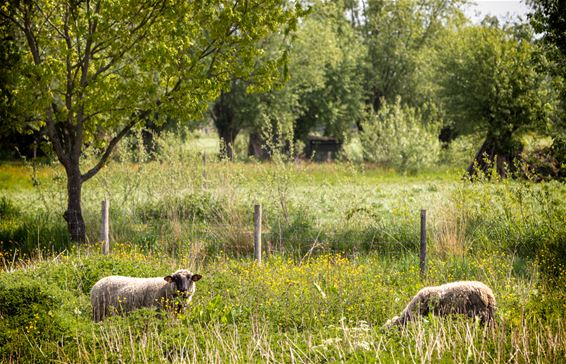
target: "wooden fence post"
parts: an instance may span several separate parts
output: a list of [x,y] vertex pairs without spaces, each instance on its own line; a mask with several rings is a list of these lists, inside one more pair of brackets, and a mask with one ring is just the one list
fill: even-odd
[[109,237],[109,200],[102,200],[102,220],[101,235],[101,239],[103,243],[102,250],[103,255],[109,255],[109,242],[110,244]]
[[260,204],[256,204],[254,207],[254,260],[259,264],[261,264],[261,238],[262,224],[261,226],[262,220],[262,209]]
[[426,232],[427,217],[426,210],[422,209],[420,213],[420,222],[421,226],[420,237],[420,263],[419,265],[421,278],[424,278],[426,271],[426,242],[427,238],[426,236],[427,230]]

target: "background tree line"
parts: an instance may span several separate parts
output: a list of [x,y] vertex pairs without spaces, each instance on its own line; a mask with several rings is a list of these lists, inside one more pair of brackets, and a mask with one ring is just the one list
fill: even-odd
[[553,176],[559,175],[563,155],[564,55],[559,52],[562,41],[553,36],[552,29],[558,29],[558,20],[544,28],[544,2],[534,2],[530,21],[502,24],[495,17],[487,17],[479,24],[473,24],[462,12],[463,1],[386,1],[361,1],[314,2],[307,17],[301,23],[291,40],[284,44],[276,38],[271,39],[273,49],[284,49],[288,52],[287,83],[263,93],[249,93],[247,80],[233,79],[231,88],[224,91],[211,108],[211,117],[225,146],[226,157],[232,158],[235,137],[245,131],[249,136],[249,156],[266,157],[258,145],[277,134],[277,139],[285,139],[301,147],[309,134],[328,136],[347,142],[353,138],[361,139],[364,159],[406,170],[416,170],[437,163],[440,142],[448,143],[457,136],[478,135],[482,141],[468,167],[469,174],[491,171],[492,166],[501,177],[513,170],[524,149],[523,137],[528,134],[538,139],[548,137],[552,140],[549,151]]
[[[532,0],[533,11],[528,21],[501,25],[496,18],[485,18],[481,24],[473,24],[462,11],[465,0],[362,0],[292,2],[281,0],[259,1],[220,0],[187,2],[159,0],[137,1],[11,1],[2,2],[0,17],[2,64],[0,68],[2,151],[7,152],[18,146],[23,153],[32,144],[50,153],[65,168],[68,184],[68,206],[65,216],[73,241],[83,241],[86,233],[80,205],[82,185],[105,166],[117,144],[133,130],[145,129],[156,132],[180,123],[196,128],[211,120],[224,146],[222,153],[232,160],[236,138],[243,133],[248,137],[248,155],[267,159],[276,151],[300,156],[309,135],[330,136],[345,144],[359,139],[363,159],[410,173],[437,163],[440,149],[458,136],[473,135],[483,139],[467,171],[471,175],[494,171],[504,177],[524,155],[524,135],[548,142],[532,164],[542,167],[550,177],[564,177],[564,153],[565,59],[563,6],[559,1]],[[84,156],[92,150],[98,157],[95,163],[86,166]]]

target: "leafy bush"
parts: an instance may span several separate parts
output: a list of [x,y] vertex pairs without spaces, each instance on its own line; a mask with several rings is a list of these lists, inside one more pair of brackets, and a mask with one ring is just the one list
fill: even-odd
[[521,175],[535,181],[550,180],[562,180],[566,179],[566,137],[559,135],[554,138],[551,145],[528,152],[523,152],[521,158],[522,156]]
[[26,282],[10,287],[0,283],[0,362],[50,362],[50,355],[57,350],[57,342],[67,335],[65,327],[57,313],[57,309],[61,302],[49,293],[47,288],[35,282]]
[[370,119],[362,124],[363,130],[360,134],[360,138],[363,148],[364,157],[369,161],[374,162],[397,169],[398,171],[414,173],[437,163],[440,151],[440,145],[435,128],[431,125],[425,125],[420,110],[402,105],[399,98],[396,103],[392,105],[385,103],[377,114],[370,115]]
[[441,162],[445,164],[460,168],[467,168],[473,160],[483,141],[483,136],[479,134],[471,134],[457,137],[444,147],[441,151]]

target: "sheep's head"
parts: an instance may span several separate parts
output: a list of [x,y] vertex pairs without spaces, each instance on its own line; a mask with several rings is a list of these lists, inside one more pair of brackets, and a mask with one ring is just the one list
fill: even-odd
[[382,327],[382,329],[389,329],[393,327],[394,326],[399,325],[402,323],[400,317],[398,316],[394,316],[392,319],[388,320],[387,321]]
[[171,275],[164,277],[165,281],[175,284],[176,295],[179,295],[183,297],[188,298],[192,295],[195,290],[194,283],[202,278],[202,276],[198,274],[192,274],[190,271],[183,269],[177,271]]

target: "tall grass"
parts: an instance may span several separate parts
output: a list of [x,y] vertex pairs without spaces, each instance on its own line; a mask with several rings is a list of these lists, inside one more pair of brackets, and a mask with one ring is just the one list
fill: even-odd
[[[528,258],[538,257],[541,251],[555,251],[566,235],[565,208],[566,189],[561,182],[543,182],[480,180],[473,183],[460,179],[461,173],[446,170],[409,177],[355,163],[314,164],[301,162],[234,163],[208,158],[205,174],[200,153],[166,138],[155,161],[133,163],[124,158],[111,164],[84,186],[83,205],[89,242],[99,241],[100,200],[110,198],[111,236],[114,242],[132,242],[152,251],[163,249],[171,253],[190,248],[212,257],[221,251],[237,256],[250,255],[251,227],[253,203],[264,204],[264,238],[270,250],[301,257],[311,251],[380,252],[410,251],[416,249],[419,209],[429,210],[431,247],[439,253],[464,254],[487,249],[515,253]],[[33,171],[27,166],[0,166],[0,199],[0,239],[2,250],[28,253],[38,248],[60,251],[70,246],[62,216],[66,203],[64,174],[57,165],[44,165],[36,169],[32,187],[22,182],[15,183],[12,174],[24,175]]]
[[[445,169],[408,177],[369,165],[346,162],[317,164],[277,159],[271,163],[245,162],[232,163],[208,157],[205,172],[199,152],[168,140],[153,161],[143,155],[132,156],[129,148],[84,187],[83,206],[90,244],[78,247],[70,244],[62,216],[66,203],[63,171],[56,165],[1,164],[0,170],[0,361],[5,362],[297,362],[561,362],[565,361],[564,288],[566,281],[566,212],[564,183],[460,179],[461,173]],[[189,311],[174,318],[145,308],[125,317],[113,317],[98,325],[92,322],[88,293],[93,284],[105,275],[163,276],[185,266],[204,275]],[[482,280],[494,290],[498,303],[496,326],[490,329],[466,319],[427,317],[400,330],[381,330],[384,321],[399,313],[414,294],[425,285],[468,279]],[[265,262],[261,267],[252,262],[253,204],[263,203]],[[422,281],[418,271],[419,209],[426,208],[429,214],[429,256],[427,276]],[[99,255],[100,200],[111,199],[111,256]]]
[[[489,256],[442,259],[431,259],[429,272],[425,281],[420,281],[417,260],[413,255],[386,257],[375,254],[347,258],[343,255],[329,254],[296,261],[279,256],[268,258],[261,267],[251,261],[220,258],[212,262],[197,262],[186,256],[173,258],[142,253],[134,247],[121,246],[119,251],[107,258],[89,250],[36,259],[12,270],[4,270],[0,275],[0,313],[4,319],[0,324],[1,361],[66,362],[228,362],[232,363],[263,362],[392,362],[561,362],[566,354],[563,302],[564,293],[542,289],[536,267],[524,267],[522,272],[517,271],[516,256]],[[203,275],[190,308],[186,313],[174,316],[145,308],[124,317],[111,317],[98,325],[90,319],[89,289],[98,278],[111,274],[146,276],[166,275],[181,265],[187,266]],[[428,317],[399,329],[384,330],[381,325],[398,312],[423,285],[443,282],[448,279],[479,279],[490,285],[496,294],[498,305],[495,327],[484,327],[477,321],[456,317],[446,318]],[[15,308],[19,315],[8,315]]]

